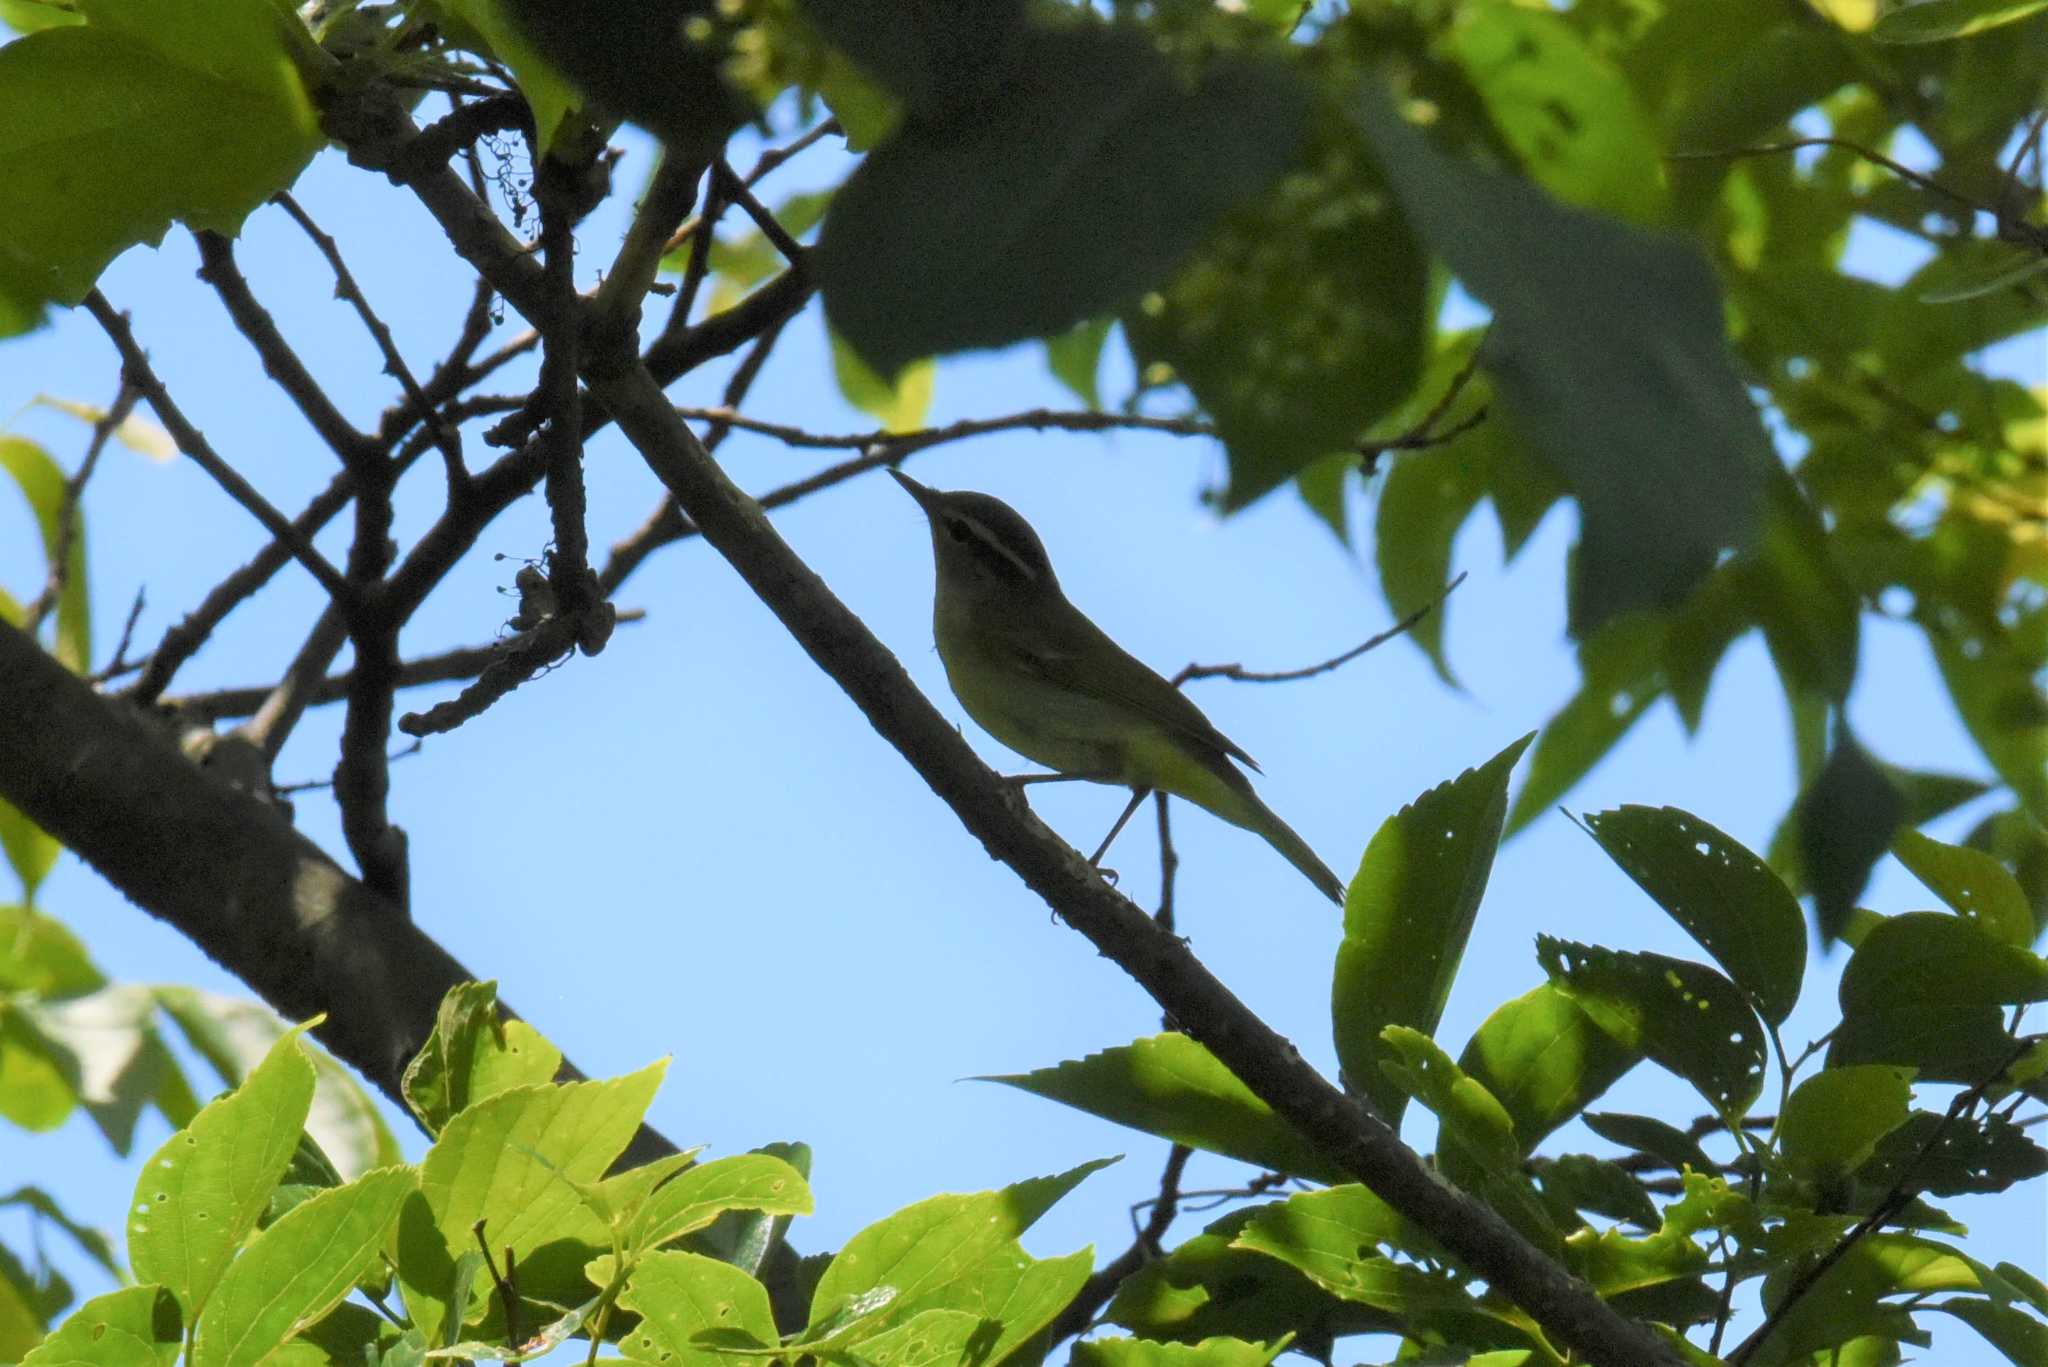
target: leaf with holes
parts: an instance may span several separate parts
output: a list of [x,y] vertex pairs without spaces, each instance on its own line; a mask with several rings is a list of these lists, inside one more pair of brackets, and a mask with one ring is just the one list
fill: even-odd
[[1995,857],[1980,850],[1940,843],[1911,828],[1901,829],[1892,841],[1892,852],[1916,877],[1956,912],[2004,943],[2024,948],[2032,943],[2035,929],[2032,909],[2018,881]]
[[1720,973],[1703,965],[1650,953],[1631,953],[1538,936],[1538,960],[1553,981],[1572,994],[1600,1026],[1694,1086],[1722,1116],[1742,1115],[1759,1094],[1765,1077],[1766,1043],[1763,1029],[1745,995]]
[[1677,808],[1626,807],[1585,816],[1586,828],[1623,870],[1715,959],[1770,1024],[1782,1024],[1796,1002],[1805,967],[1807,946],[1804,919],[1794,896],[1760,858],[1710,824]]

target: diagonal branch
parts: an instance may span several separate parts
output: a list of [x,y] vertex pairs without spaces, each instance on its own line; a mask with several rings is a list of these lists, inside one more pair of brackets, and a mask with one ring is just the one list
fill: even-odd
[[115,345],[121,356],[124,376],[150,404],[181,450],[272,534],[337,601],[347,603],[353,592],[346,580],[290,522],[215,452],[202,433],[187,420],[148,361],[125,316],[114,309],[97,288],[88,293],[83,303]]
[[[192,764],[145,714],[94,692],[20,631],[0,626],[0,793],[146,911],[185,935],[290,1021],[326,1014],[314,1035],[402,1108],[401,1072],[432,1029],[440,1000],[450,987],[475,977],[407,918],[338,868],[273,806]],[[675,1150],[664,1137],[643,1127],[628,1158],[635,1163]],[[564,1078],[581,1075],[565,1064]]]

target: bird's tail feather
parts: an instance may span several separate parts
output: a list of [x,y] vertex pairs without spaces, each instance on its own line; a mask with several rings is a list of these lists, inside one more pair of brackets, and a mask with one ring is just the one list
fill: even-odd
[[1303,839],[1250,791],[1246,790],[1239,793],[1245,809],[1237,823],[1259,834],[1340,908],[1345,902],[1346,886],[1329,868]]

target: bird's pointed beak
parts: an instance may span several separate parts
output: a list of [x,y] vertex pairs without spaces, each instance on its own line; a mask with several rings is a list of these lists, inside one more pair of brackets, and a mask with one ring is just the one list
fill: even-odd
[[896,481],[927,513],[931,511],[937,498],[936,492],[891,466],[888,472]]

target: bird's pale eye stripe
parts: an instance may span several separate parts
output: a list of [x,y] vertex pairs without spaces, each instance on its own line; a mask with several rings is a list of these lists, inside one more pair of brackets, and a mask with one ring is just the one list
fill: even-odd
[[1039,578],[1038,571],[988,527],[972,518],[962,516],[956,519],[953,525],[956,537],[973,540],[979,554],[996,557],[1018,576],[1028,582],[1036,582]]

